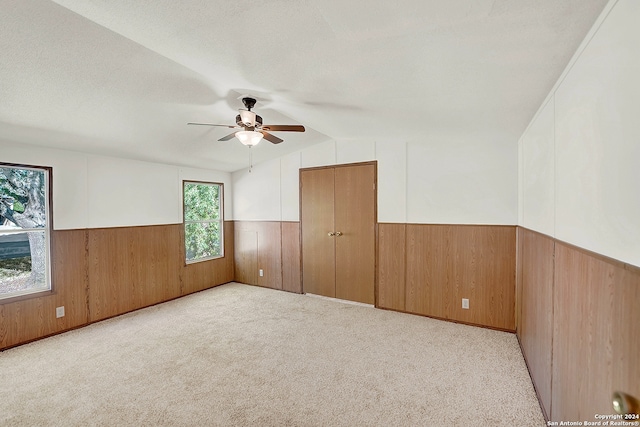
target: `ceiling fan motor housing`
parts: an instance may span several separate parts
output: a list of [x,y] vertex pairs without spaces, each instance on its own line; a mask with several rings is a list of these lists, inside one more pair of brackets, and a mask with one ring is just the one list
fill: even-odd
[[251,128],[248,130],[252,130],[254,128],[261,128],[263,123],[262,118],[261,116],[257,115],[255,115],[255,119],[254,123],[248,122],[243,121],[241,116],[240,114],[236,116],[236,124],[241,127],[247,128]]

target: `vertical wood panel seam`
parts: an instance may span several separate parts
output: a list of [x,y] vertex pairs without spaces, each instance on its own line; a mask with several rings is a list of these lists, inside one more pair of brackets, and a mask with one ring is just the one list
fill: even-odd
[[[299,168],[298,174],[299,180],[299,199],[299,220],[300,224],[299,237],[299,244],[300,258],[299,262],[300,274],[300,288],[301,294],[305,294],[304,286],[303,257],[303,245],[302,212],[303,203],[302,186],[303,188],[302,175],[303,169]],[[300,155],[300,164],[302,167],[302,152]]]
[[284,290],[284,275],[283,244],[283,229],[282,218],[281,216],[281,221],[279,221],[279,228],[280,240],[279,244],[280,262],[280,274],[281,290]]
[[551,338],[550,359],[551,363],[550,378],[550,391],[549,412],[549,416],[553,418],[553,399],[554,389],[553,385],[554,383],[553,379],[554,365],[554,350],[555,328],[555,311],[556,279],[556,242],[553,238],[552,245],[552,253],[553,257],[552,270],[552,277],[551,290],[552,295],[551,318],[551,325],[552,329]]
[[86,308],[86,321],[87,325],[91,319],[90,294],[91,288],[90,284],[91,280],[89,272],[90,253],[89,252],[89,229],[84,230],[84,254],[85,258],[84,263],[85,300]]
[[404,273],[403,283],[404,291],[404,302],[403,300],[404,305],[403,309],[406,310],[407,308],[407,297],[408,293],[407,288],[408,266],[408,255],[407,257],[408,250],[408,246],[407,231],[408,227],[407,224],[403,224],[404,236],[404,255],[403,253]]
[[379,307],[379,284],[380,276],[378,271],[380,266],[379,257],[379,225],[376,218],[374,225],[375,233],[375,239],[374,241],[375,251],[374,260],[375,258],[374,277],[374,307]]
[[280,276],[281,290],[284,290],[285,286],[284,281],[284,273],[283,240],[283,224],[281,220],[279,224],[280,232],[280,243],[279,247],[280,251]]
[[[186,268],[186,246],[184,230],[184,225],[180,228],[179,237],[181,249],[178,251],[181,258],[181,267],[178,274],[178,290],[180,296],[185,295],[185,292],[183,280],[183,274]],[[224,246],[225,246],[226,234],[224,228],[224,218],[222,222],[222,227],[223,239],[222,246],[223,254],[226,256]],[[184,217],[184,195],[183,197],[183,219]],[[224,194],[223,195],[223,203],[224,201]],[[224,192],[224,186],[222,191]]]
[[261,269],[262,264],[261,247],[260,230],[255,226],[256,244],[256,264],[255,268],[258,270],[253,273],[256,274],[256,282],[259,286],[263,286],[264,280],[264,276],[261,277],[259,274],[259,270]]

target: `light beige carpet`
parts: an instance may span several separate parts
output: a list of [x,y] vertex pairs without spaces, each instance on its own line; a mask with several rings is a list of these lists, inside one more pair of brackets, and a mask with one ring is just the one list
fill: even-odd
[[545,426],[516,338],[512,334],[239,284],[229,284],[0,353],[0,425],[33,426],[157,426]]

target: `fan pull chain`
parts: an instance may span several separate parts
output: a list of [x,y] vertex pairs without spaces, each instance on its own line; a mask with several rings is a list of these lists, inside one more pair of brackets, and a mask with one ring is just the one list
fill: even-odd
[[253,164],[252,163],[252,152],[251,148],[253,147],[249,146],[250,152],[250,166],[248,172],[251,173],[252,171]]

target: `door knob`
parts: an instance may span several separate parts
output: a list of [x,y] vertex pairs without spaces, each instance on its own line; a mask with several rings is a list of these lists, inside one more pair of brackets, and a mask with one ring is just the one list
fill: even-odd
[[[622,415],[633,415],[638,416],[638,412],[640,409],[637,400],[631,396],[621,392],[614,392],[612,402],[613,408],[616,413]],[[636,420],[639,418],[633,418]]]
[[344,234],[343,233],[339,231],[335,233],[336,236],[340,236]]
[[337,234],[333,232],[329,232],[328,235],[330,237],[332,237],[336,235]]

